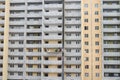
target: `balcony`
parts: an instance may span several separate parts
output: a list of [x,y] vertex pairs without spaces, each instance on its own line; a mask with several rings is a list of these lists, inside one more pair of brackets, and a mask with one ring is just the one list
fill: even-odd
[[43,64],[50,65],[61,65],[62,63],[62,61],[54,60],[55,61],[50,60],[52,61],[48,60],[47,62],[47,60],[45,61],[44,59]]
[[107,60],[105,61],[104,59],[103,63],[106,64],[120,64],[120,61],[118,60]]
[[0,24],[4,24],[6,22],[4,20],[0,20]]
[[26,52],[20,52],[16,51],[14,52],[9,52],[8,56],[9,55],[20,56],[24,56],[24,53]]
[[74,20],[69,21],[65,20],[65,24],[81,24],[81,21],[79,19],[78,21]]
[[62,4],[45,4],[44,7],[46,9],[51,9],[49,8],[54,9],[62,9]]
[[0,40],[3,40],[4,38],[4,36],[2,35],[0,35]]
[[62,36],[57,36],[59,35],[51,36],[53,35],[49,36],[43,36],[43,39],[46,40],[62,40]]
[[24,62],[24,60],[8,60],[8,63],[12,64],[10,63],[15,64],[21,64],[19,63],[23,64]]
[[62,44],[44,44],[43,46],[46,48],[62,48]]
[[[64,56],[81,56],[81,55],[80,51],[79,53],[73,52],[66,52],[65,51]],[[74,54],[73,55],[73,53],[74,53]]]
[[62,77],[42,77],[43,80],[62,80]]
[[0,17],[4,17],[5,15],[5,13],[4,12],[0,12]]
[[23,13],[18,13],[20,14],[10,14],[10,17],[18,17],[16,18],[20,17],[24,17],[27,16]]
[[24,40],[25,37],[23,36],[15,36],[13,37],[9,36],[9,40]]
[[37,48],[41,47],[41,46],[40,42],[39,44],[26,44],[26,47],[29,48]]
[[106,48],[120,48],[120,44],[104,44],[103,47]]
[[0,5],[0,9],[5,9],[5,5]]
[[65,36],[65,40],[81,40],[81,37],[79,36]]
[[28,16],[26,17],[42,17],[42,13],[30,13],[26,15]]
[[[115,4],[117,5],[113,4],[114,5],[110,4],[112,5],[103,4],[103,9],[119,9],[120,5],[119,5]],[[113,6],[114,6],[114,7],[113,8]]]
[[10,21],[10,25],[24,25],[25,23],[24,19],[23,21]]
[[62,69],[50,68],[46,68],[42,69],[42,72],[49,73],[61,73],[62,71]]
[[44,20],[44,24],[62,24],[62,20],[54,19],[50,20]]
[[34,33],[35,31],[35,33],[38,32],[42,32],[42,30],[40,29],[27,29],[26,32],[30,32]]
[[41,76],[26,76],[25,79],[30,80],[40,80],[41,78]]
[[119,16],[120,14],[120,13],[114,12],[103,12],[103,16]]
[[103,24],[119,24],[120,22],[120,20],[103,20]]
[[103,55],[106,56],[120,56],[120,53],[118,52],[113,52],[115,53],[111,52],[104,52]]
[[22,44],[9,44],[9,48],[21,48],[25,46]]
[[39,52],[26,52],[26,56],[40,56],[44,53]]
[[42,10],[42,5],[37,5],[39,6],[28,6],[27,9],[30,10]]
[[42,20],[38,20],[40,21],[27,21],[27,24],[30,25],[41,25],[42,24]]
[[9,29],[9,32],[17,33],[24,32],[26,30],[24,29]]
[[81,64],[81,61],[79,59],[78,61],[74,60],[65,60],[64,63],[67,64]]
[[61,16],[62,16],[62,12],[57,12],[53,11],[55,12],[44,12],[44,16],[48,17],[51,16],[58,16],[56,17]]
[[80,27],[79,29],[77,28],[69,28],[71,29],[65,28],[65,32],[81,32],[81,31]]
[[117,69],[113,68],[111,69],[104,69],[104,72],[108,72],[111,73],[109,72],[114,73],[119,73],[120,71],[120,69]]
[[39,68],[26,68],[26,72],[41,72],[41,69]]
[[14,75],[10,76],[12,75],[8,75],[8,78],[12,80],[16,80],[19,79],[19,80],[23,79],[23,76]]
[[41,56],[62,56],[62,52],[45,52],[41,54],[43,55]]
[[103,77],[104,80],[120,80],[119,77]]
[[72,73],[73,72],[77,73],[75,72],[81,72],[80,67],[79,69],[71,68],[65,68],[64,71],[67,72],[71,73],[70,72]]
[[46,32],[62,32],[62,28],[52,27],[48,28],[43,28],[43,31]]
[[43,38],[40,36],[26,36],[26,40],[41,40]]
[[0,32],[4,32],[4,28],[0,28]]
[[26,64],[41,64],[41,60],[26,60]]
[[65,48],[81,48],[81,45],[79,44],[65,44]]
[[81,77],[65,77],[65,80],[82,80]]
[[104,35],[103,40],[120,40],[120,36],[105,36]]
[[81,9],[81,6],[79,5],[65,5],[65,9]]
[[66,13],[65,11],[65,17],[81,17],[81,12],[77,13],[71,13],[73,12],[69,13]]
[[34,2],[32,1],[37,2],[43,2],[40,0],[27,0],[27,2]]
[[8,71],[17,71],[21,72],[19,71],[24,71],[24,68],[13,67],[15,68],[8,67]]
[[11,5],[10,10],[25,10],[25,6],[24,5],[22,6],[12,6]]
[[16,0],[12,0],[9,2],[14,3],[25,3],[25,1],[23,0],[18,0],[20,1]]
[[109,28],[111,29],[107,28],[105,28],[104,27],[103,32],[120,32],[120,29],[116,28]]

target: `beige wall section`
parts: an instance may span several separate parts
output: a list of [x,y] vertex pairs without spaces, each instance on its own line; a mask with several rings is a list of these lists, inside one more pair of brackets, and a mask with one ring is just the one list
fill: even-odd
[[[102,76],[101,78],[102,72],[102,61],[101,56],[102,58],[101,49],[101,38],[102,40],[101,35],[101,22],[95,22],[95,18],[96,18],[100,19],[98,20],[101,21],[101,13],[100,15],[101,5],[100,7],[101,3],[101,0],[82,0],[81,3],[81,14],[82,12],[81,19],[82,22],[81,27],[82,31],[81,33],[82,39],[81,44],[82,42],[81,54],[82,52],[82,56],[81,60],[82,58],[81,70],[82,68],[81,75],[82,80],[102,80]],[[99,49],[100,53],[96,54],[95,49]],[[95,30],[95,26],[100,26],[99,29],[100,30]],[[95,34],[100,34],[99,38],[95,38]],[[95,15],[95,11],[99,11],[99,15]],[[88,26],[88,30],[86,30],[85,31],[84,26]],[[89,51],[89,53],[85,53],[85,49],[88,49]],[[85,69],[85,65],[89,65],[89,68],[87,69]],[[101,67],[98,69],[96,69],[95,66],[98,65]],[[99,45],[95,45],[96,40],[97,41],[99,42]],[[97,3],[98,4],[98,8],[95,8],[95,4]],[[99,73],[100,76],[98,77],[96,77],[96,73]],[[85,13],[83,12],[88,11],[88,15],[83,14]],[[87,61],[85,61],[86,56],[87,57],[90,59]],[[94,58],[99,57],[99,61],[94,60],[96,59]],[[85,38],[85,34],[88,34],[88,38]],[[89,44],[90,45],[85,45],[85,42],[88,42]],[[85,19],[88,19],[88,22],[84,22]],[[85,77],[85,73],[87,73],[88,73],[88,77],[87,74],[86,75]],[[87,5],[84,4],[88,4],[88,8]]]
[[8,68],[8,44],[9,30],[9,8],[10,6],[9,1],[11,0],[5,0],[5,18],[4,31],[4,46],[3,59],[3,75],[2,80],[7,80],[8,74],[8,70],[7,72]]

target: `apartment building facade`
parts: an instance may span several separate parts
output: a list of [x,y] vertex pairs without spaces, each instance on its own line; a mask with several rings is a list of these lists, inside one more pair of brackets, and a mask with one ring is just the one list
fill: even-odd
[[120,0],[0,0],[0,80],[120,80]]

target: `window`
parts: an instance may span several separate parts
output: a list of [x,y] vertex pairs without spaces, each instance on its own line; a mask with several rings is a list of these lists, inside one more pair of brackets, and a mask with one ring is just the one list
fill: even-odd
[[84,19],[84,22],[88,22],[88,19]]
[[18,72],[18,76],[22,76],[24,74],[22,72]]
[[96,17],[95,22],[99,22],[99,19],[97,18]]
[[70,73],[66,73],[66,76],[69,77],[72,75]]
[[87,42],[85,42],[85,45],[89,45],[89,43]]
[[83,35],[86,37],[84,38],[88,38],[88,34]]
[[80,52],[80,49],[76,49],[76,52]]
[[99,49],[95,49],[95,53],[99,53]]
[[99,61],[99,57],[97,57],[96,56],[95,61]]
[[99,65],[96,65],[95,68],[98,69],[99,69]]
[[85,73],[85,77],[88,77],[89,75],[89,73]]
[[14,60],[14,57],[12,56],[9,58],[12,60]]
[[32,64],[28,64],[28,68],[33,68],[33,65]]
[[76,65],[76,68],[80,68],[80,65]]
[[89,61],[89,57],[85,57],[85,61]]
[[56,76],[61,77],[61,73],[57,73],[59,74]]
[[89,53],[89,50],[87,49],[85,49],[85,53]]
[[99,15],[99,12],[97,11],[95,11],[95,15]]
[[30,56],[29,55],[28,60],[33,60],[33,58],[34,57]]
[[98,8],[99,7],[97,2],[95,5],[95,8]]
[[66,68],[71,68],[71,65],[66,65]]
[[76,41],[76,44],[80,44],[80,41]]
[[66,57],[66,60],[71,60],[71,57]]
[[39,64],[36,66],[39,68],[41,68],[41,65]]
[[66,49],[66,52],[71,52],[71,49]]
[[88,11],[84,11],[84,15],[88,15]]
[[32,76],[34,74],[32,72],[28,72],[28,76]]
[[77,33],[74,35],[79,36],[80,36],[80,33]]
[[14,64],[11,64],[8,66],[13,67],[14,67]]
[[18,58],[19,60],[23,60],[23,56],[19,56]]
[[84,4],[84,7],[87,8],[88,6],[88,4]]
[[85,65],[85,69],[89,69],[89,65]]
[[99,34],[95,34],[95,38],[99,38]]
[[95,26],[95,30],[99,30],[99,26]]
[[101,75],[98,73],[96,73],[96,77],[99,77]]
[[23,64],[18,64],[18,68],[22,68],[23,66]]
[[80,57],[76,57],[76,60],[80,60]]
[[88,26],[84,26],[84,30],[88,30]]
[[38,71],[37,76],[41,76],[41,73],[39,72]]
[[47,77],[48,77],[48,73],[45,73],[44,76]]
[[23,52],[23,48],[21,48],[20,47],[19,52]]
[[99,45],[99,42],[95,42],[95,45]]
[[14,75],[14,72],[10,72],[10,75]]
[[71,41],[66,41],[66,44],[71,44]]

